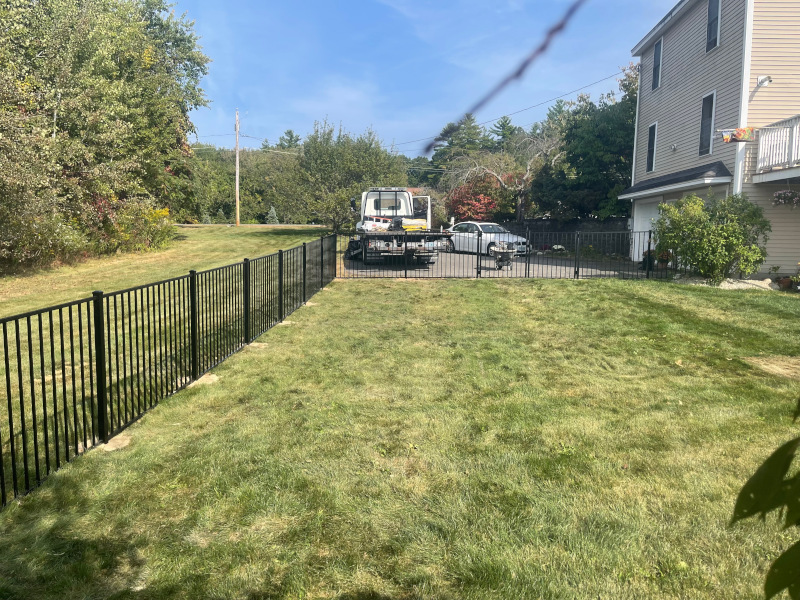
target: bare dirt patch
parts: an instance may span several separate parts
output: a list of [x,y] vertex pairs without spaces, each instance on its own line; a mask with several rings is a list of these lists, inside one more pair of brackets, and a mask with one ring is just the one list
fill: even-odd
[[245,349],[251,349],[255,350],[267,348],[269,347],[269,344],[262,342],[252,342],[246,346],[245,345]]
[[218,382],[220,378],[216,375],[211,373],[207,373],[201,377],[197,380],[189,385],[188,388],[194,387],[200,385],[210,385]]
[[294,323],[293,321],[285,320],[278,323],[276,324],[279,325],[283,326],[287,325],[293,325]]
[[129,445],[131,441],[131,437],[127,435],[121,434],[123,435],[118,435],[110,439],[108,443],[101,446],[104,451],[109,452],[115,451],[125,447]]
[[743,359],[748,363],[762,370],[771,374],[800,380],[800,357],[784,356],[770,356],[768,357],[751,357]]
[[[779,289],[778,286],[769,279],[758,280],[754,279],[733,279],[729,278],[722,281],[718,287],[721,289],[753,289],[767,291]],[[712,286],[707,280],[701,277],[681,276],[676,276],[672,281],[678,283],[682,283],[688,285],[701,285]]]

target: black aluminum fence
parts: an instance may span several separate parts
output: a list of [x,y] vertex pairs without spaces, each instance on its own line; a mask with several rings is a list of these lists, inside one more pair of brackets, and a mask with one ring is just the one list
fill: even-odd
[[331,235],[286,251],[239,263],[111,293],[97,292],[90,298],[0,319],[2,345],[0,366],[0,506],[36,488],[48,474],[95,445],[106,442],[166,397],[180,390],[289,315],[336,277],[336,236]]
[[686,271],[673,252],[656,252],[652,232],[528,232],[519,236],[507,233],[487,234],[480,232],[425,234],[406,232],[371,234],[339,238],[337,276],[343,278],[472,278],[476,277],[573,279],[584,278],[652,278],[667,279]]

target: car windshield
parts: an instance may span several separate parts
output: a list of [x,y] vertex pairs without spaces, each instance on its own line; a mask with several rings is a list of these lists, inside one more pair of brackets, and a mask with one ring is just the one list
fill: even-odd
[[480,226],[481,230],[485,233],[509,233],[506,229],[496,224],[485,224]]

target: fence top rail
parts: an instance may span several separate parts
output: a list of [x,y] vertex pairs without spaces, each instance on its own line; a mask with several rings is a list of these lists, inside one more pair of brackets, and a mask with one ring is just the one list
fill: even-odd
[[243,261],[234,263],[200,271],[195,272],[198,276],[226,270],[233,270],[237,268],[242,268],[244,263]]
[[112,292],[104,293],[104,297],[112,297],[134,292],[148,288],[154,287],[183,280],[188,279],[190,275],[184,275],[172,278],[140,285]]
[[59,304],[18,314],[0,318],[0,325],[19,320],[27,319],[27,318],[68,308],[83,304],[87,304],[92,302],[92,298],[90,297]]
[[602,235],[606,234],[610,235],[625,234],[633,235],[639,233],[649,233],[645,231],[640,232],[628,230],[621,230],[619,231],[609,231],[605,232],[591,231],[581,231],[575,232],[584,235]]
[[646,231],[639,232],[630,230],[608,231],[583,231],[579,230],[568,232],[562,232],[540,231],[528,230],[531,235],[560,235],[573,236],[577,234],[582,235],[604,235],[629,234],[631,235],[639,233],[649,233]]
[[279,253],[275,252],[270,254],[258,256],[254,258],[248,259],[252,263],[258,261],[263,261],[270,258],[277,257]]

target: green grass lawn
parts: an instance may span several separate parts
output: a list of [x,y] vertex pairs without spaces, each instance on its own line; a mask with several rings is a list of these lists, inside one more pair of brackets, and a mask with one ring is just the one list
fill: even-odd
[[167,400],[122,434],[131,444],[112,453],[96,449],[50,477],[40,489],[0,513],[0,598],[336,598],[340,600],[502,598],[759,598],[768,564],[797,537],[796,531],[781,532],[775,519],[727,526],[739,488],[770,451],[797,433],[791,419],[800,381],[766,373],[744,359],[800,355],[800,303],[795,296],[768,292],[728,291],[647,281],[361,281],[336,282],[278,327],[213,371],[220,381],[188,389]]
[[71,265],[63,265],[49,269],[37,271],[25,276],[12,276],[0,277],[0,318],[90,296],[95,289],[109,292],[187,274],[189,270],[204,270],[294,247],[326,234],[327,229],[310,226],[244,226],[238,227],[220,226],[179,226],[176,240],[165,250],[153,252],[126,254],[90,259]]

